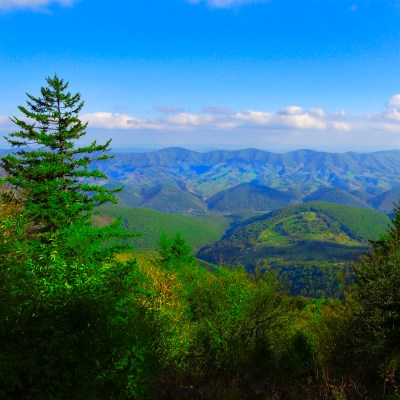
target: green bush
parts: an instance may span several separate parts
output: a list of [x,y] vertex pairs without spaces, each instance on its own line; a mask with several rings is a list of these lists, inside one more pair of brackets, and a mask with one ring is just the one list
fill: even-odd
[[[140,306],[133,301],[133,294],[139,282],[135,262],[123,264],[116,262],[113,257],[98,259],[96,249],[100,245],[101,235],[94,244],[86,229],[73,226],[55,234],[44,245],[40,239],[27,238],[23,220],[17,216],[3,216],[0,225],[1,232],[0,241],[1,264],[0,281],[1,292],[0,315],[2,323],[0,327],[0,398],[39,399],[116,399],[137,398],[144,393],[148,377],[147,342],[150,329],[144,320]],[[74,252],[66,245],[79,239],[85,250]]]

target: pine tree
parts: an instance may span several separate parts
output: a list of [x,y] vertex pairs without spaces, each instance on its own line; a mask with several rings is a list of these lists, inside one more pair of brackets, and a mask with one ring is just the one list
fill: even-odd
[[46,79],[48,86],[41,88],[41,98],[28,94],[27,107],[18,107],[25,117],[21,118],[14,117],[10,119],[18,126],[19,130],[9,134],[5,139],[19,151],[1,158],[0,165],[6,173],[6,177],[2,180],[8,190],[7,197],[19,197],[27,216],[32,220],[33,230],[37,232],[52,232],[60,228],[65,228],[75,223],[88,223],[94,207],[108,202],[117,203],[114,194],[122,188],[110,190],[96,184],[96,179],[107,179],[106,175],[95,169],[90,170],[89,165],[93,162],[113,157],[107,154],[111,140],[102,145],[94,141],[89,145],[75,148],[75,142],[86,134],[87,123],[82,123],[78,116],[84,104],[79,93],[73,95],[67,91],[68,83],[56,76]]
[[165,266],[170,267],[175,267],[185,265],[191,265],[196,260],[192,254],[192,249],[186,243],[185,239],[178,232],[174,237],[169,237],[164,233],[162,233],[159,240],[159,246],[160,248],[159,253],[161,257],[161,261]]
[[398,249],[400,241],[400,201],[396,205],[395,203],[392,213],[393,215],[390,219],[390,223],[387,229],[385,234],[381,236],[378,240],[371,240],[369,241],[372,246],[374,253],[380,253],[383,255],[388,254],[394,246]]

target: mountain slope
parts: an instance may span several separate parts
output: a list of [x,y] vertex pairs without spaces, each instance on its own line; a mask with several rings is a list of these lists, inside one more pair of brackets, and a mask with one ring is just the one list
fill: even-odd
[[142,207],[149,208],[160,211],[171,213],[203,213],[207,211],[207,207],[206,204],[193,195],[175,187],[162,185],[158,185],[142,191],[142,197],[143,199],[140,205]]
[[339,188],[325,187],[327,188],[322,188],[310,194],[303,199],[304,202],[320,201],[336,203],[355,207],[362,208],[372,208],[368,203],[353,195]]
[[369,200],[372,207],[383,212],[389,212],[393,210],[394,206],[399,203],[400,195],[400,187],[396,187],[392,189],[384,192]]
[[213,245],[203,249],[198,253],[199,257],[211,262],[222,262],[233,263],[238,262],[248,265],[254,264],[255,260],[266,258],[279,258],[283,260],[327,260],[333,262],[339,262],[353,259],[355,255],[368,248],[368,240],[375,239],[384,232],[389,222],[389,218],[385,215],[372,210],[356,208],[327,202],[310,202],[274,211],[268,214],[253,219],[245,223]]
[[195,251],[202,247],[213,243],[221,238],[230,225],[229,219],[222,216],[214,215],[201,216],[189,215],[171,214],[143,208],[132,208],[117,206],[100,207],[100,215],[94,215],[95,223],[100,224],[108,223],[114,218],[121,218],[122,222],[126,229],[140,234],[140,237],[133,240],[135,248],[145,250],[157,250],[159,237],[162,232],[172,235],[180,232],[190,246]]
[[294,202],[296,198],[292,193],[280,191],[275,189],[251,183],[244,183],[235,187],[218,193],[206,201],[208,206],[211,211],[226,212],[255,211],[268,211],[284,207]]

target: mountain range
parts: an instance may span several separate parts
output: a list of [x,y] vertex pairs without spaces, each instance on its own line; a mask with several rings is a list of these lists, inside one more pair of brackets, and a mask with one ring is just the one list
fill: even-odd
[[102,183],[111,186],[124,185],[125,189],[120,195],[120,204],[125,206],[146,207],[166,212],[185,213],[223,212],[228,213],[242,210],[269,211],[292,204],[310,201],[330,201],[342,204],[388,212],[392,209],[400,194],[400,151],[396,150],[371,153],[331,153],[308,150],[299,150],[281,154],[255,149],[248,149],[233,151],[218,150],[202,153],[180,148],[170,148],[146,153],[117,153],[114,158],[92,165],[109,175],[109,180]]

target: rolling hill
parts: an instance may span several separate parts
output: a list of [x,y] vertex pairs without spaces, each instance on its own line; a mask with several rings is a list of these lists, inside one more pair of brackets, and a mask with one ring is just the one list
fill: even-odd
[[[142,207],[169,213],[196,214],[203,214],[208,211],[207,204],[193,194],[183,190],[175,185],[168,185],[159,183],[155,185],[149,185],[142,187],[135,187],[131,185],[125,186],[123,190],[115,195],[119,201],[119,205],[127,207]],[[122,186],[114,181],[107,183],[107,187],[112,188]]]
[[314,260],[327,261],[334,263],[352,260],[357,254],[368,249],[368,240],[376,239],[385,231],[390,219],[385,215],[372,210],[364,209],[324,202],[310,202],[281,209],[245,222],[232,232],[219,241],[199,251],[198,256],[207,261],[217,263],[223,262],[230,263],[241,263],[247,266],[253,265],[257,259],[271,258],[272,259],[310,261]]
[[295,202],[296,198],[291,192],[286,191],[286,192],[263,186],[253,183],[244,183],[229,189],[225,190],[218,193],[206,201],[210,211],[227,213],[247,211],[265,211],[265,212],[284,207]]
[[169,213],[190,213],[195,214],[207,212],[207,207],[205,203],[193,195],[178,188],[171,186],[167,186],[159,184],[159,185],[142,190],[142,201],[139,206]]

